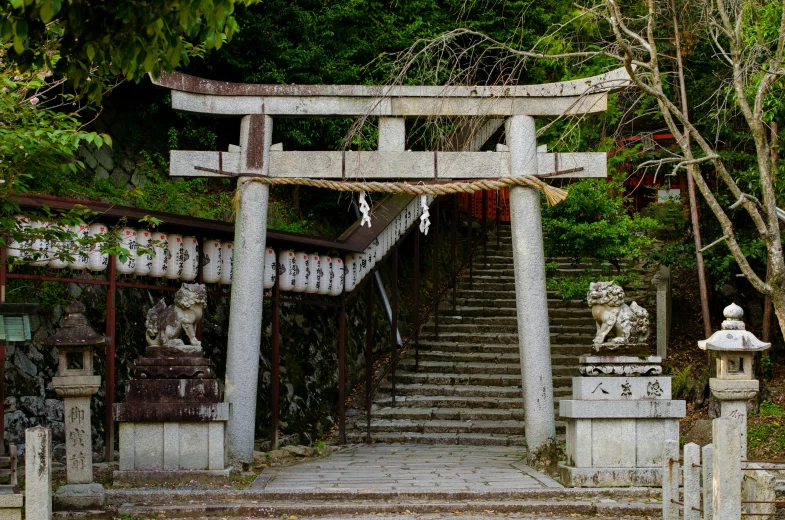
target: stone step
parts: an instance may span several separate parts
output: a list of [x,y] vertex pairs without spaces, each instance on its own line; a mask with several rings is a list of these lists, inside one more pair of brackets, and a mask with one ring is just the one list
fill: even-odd
[[[476,290],[476,295],[465,296],[466,291],[461,295],[456,298],[456,308],[468,307],[478,309],[489,309],[485,314],[493,316],[493,309],[506,309],[502,312],[508,312],[507,309],[515,309],[515,305],[514,292],[484,291]],[[579,309],[584,310],[588,308],[585,302],[581,301],[565,301],[558,298],[548,298],[547,302],[549,311],[556,309]],[[452,312],[452,302],[450,298],[449,304],[440,307],[440,314],[444,311]]]
[[[456,305],[454,316],[464,316],[493,317],[498,316],[517,317],[517,310],[514,305],[506,306]],[[560,317],[591,317],[591,311],[585,303],[578,301],[565,302],[558,299],[548,299],[549,313],[549,317],[553,316]],[[451,300],[440,303],[439,310],[440,316],[453,315],[453,309]]]
[[[415,385],[420,384],[424,386],[436,385],[448,389],[466,387],[472,388],[476,386],[485,387],[510,387],[519,388],[521,381],[520,373],[509,374],[437,373],[411,372],[398,372],[396,376],[396,387],[403,385]],[[569,385],[575,373],[570,370],[568,375],[554,374],[553,379],[553,385]],[[444,392],[438,395],[451,395]]]
[[524,417],[522,403],[516,408],[472,408],[468,407],[458,408],[432,407],[411,407],[409,403],[401,403],[407,406],[385,407],[374,406],[372,410],[372,418],[381,419],[399,419],[404,418],[414,420],[438,420],[473,421],[480,420],[484,421],[491,420],[513,420],[522,421]]
[[[398,362],[398,367],[401,371],[397,375],[410,374],[428,374],[449,377],[456,375],[469,376],[474,375],[486,377],[497,375],[512,375],[520,378],[521,373],[520,362],[508,363],[487,363],[472,361],[433,361],[421,360],[417,372],[415,372],[415,359],[408,357]],[[574,365],[568,365],[557,363],[552,358],[552,371],[554,376],[565,375],[576,375],[577,358]]]
[[[502,344],[518,344],[518,337],[517,333],[503,332],[496,333],[490,332],[465,332],[445,331],[440,328],[439,336],[423,336],[422,340],[429,339],[437,339],[443,341],[459,343]],[[594,335],[594,329],[588,333],[571,333],[567,332],[550,334],[551,344],[568,344],[589,345]]]
[[[475,489],[440,487],[434,482],[423,480],[420,486],[396,488],[382,485],[375,489],[361,484],[350,486],[358,491],[347,489],[292,489],[284,493],[262,491],[227,489],[220,491],[179,489],[175,492],[165,489],[134,495],[122,490],[107,490],[107,498],[112,505],[118,507],[117,516],[125,518],[159,518],[163,519],[204,518],[282,518],[305,517],[321,520],[344,518],[387,520],[412,520],[420,517],[441,520],[463,516],[473,518],[544,518],[557,520],[567,518],[623,518],[627,520],[641,520],[660,516],[662,506],[651,499],[651,491],[643,489],[603,489],[548,487],[544,486],[510,488],[501,483],[495,486],[479,485]],[[415,443],[428,444],[500,445],[520,448],[519,456],[525,455],[525,440],[517,436],[501,436],[465,434],[451,437],[436,434],[434,442],[424,435],[412,435]],[[371,439],[379,443],[402,443],[399,434],[379,434]],[[353,432],[346,435],[349,443],[361,444],[366,442],[364,433]]]
[[[506,374],[521,375],[520,364],[519,359],[514,359],[513,362],[501,363],[470,361],[458,361],[454,360],[444,361],[433,361],[421,359],[419,365],[417,373],[444,374],[481,374],[485,375]],[[402,371],[413,372],[415,367],[415,359],[407,357],[399,362],[398,366]]]
[[[469,433],[435,433],[405,432],[372,433],[372,442],[389,444],[394,443],[439,444],[497,446],[516,446],[525,447],[525,437],[521,435],[512,435]],[[347,442],[354,443],[366,442],[366,435],[364,431],[347,432]]]
[[411,372],[402,370],[396,373],[396,383],[417,384],[456,386],[472,385],[489,386],[499,386],[503,387],[510,386],[518,387],[521,382],[521,378],[520,373],[506,374],[464,373],[437,373]]
[[[517,326],[517,316],[470,316],[447,314],[443,315],[439,314],[440,324],[449,325],[488,325]],[[549,323],[553,326],[584,326],[595,327],[595,322],[590,312],[587,308],[587,312],[581,315],[567,316],[555,316],[549,312]]]
[[[481,324],[475,323],[447,323],[440,321],[439,328],[439,334],[453,332],[463,334],[490,333],[517,333],[518,329],[517,324],[517,319],[510,324],[494,323]],[[581,334],[590,339],[596,332],[596,326],[592,324],[576,325],[563,325],[551,322],[549,328],[552,336],[555,334]],[[435,323],[430,322],[423,327],[424,334],[435,332]]]
[[491,434],[524,435],[524,424],[522,420],[426,420],[404,419],[382,419],[372,414],[371,425],[371,432],[406,432],[429,433],[470,433]]
[[[520,356],[517,348],[513,351],[501,353],[497,352],[465,352],[430,350],[419,349],[419,359],[422,364],[429,362],[468,364],[475,366],[480,371],[483,366],[510,365],[520,368]],[[558,353],[552,353],[551,359],[554,367],[568,366],[573,367],[578,365],[578,356],[572,355],[565,355]],[[410,349],[401,360],[408,363],[407,367],[414,364],[416,353]]]
[[[521,388],[517,386],[459,385],[452,386],[442,384],[404,383],[398,380],[396,383],[396,396],[449,396],[495,398],[521,398]],[[389,395],[391,387],[390,381],[386,381],[380,385],[380,390]]]
[[378,394],[374,400],[374,405],[381,408],[397,410],[399,409],[433,407],[437,409],[477,409],[486,410],[490,409],[513,410],[523,410],[523,401],[519,391],[512,397],[499,397],[489,400],[487,396],[453,395],[399,395],[400,388],[396,388],[396,407],[391,409],[392,401],[391,395],[385,394]]
[[[419,358],[421,362],[428,361],[445,361],[468,362],[491,363],[513,363],[518,367],[520,363],[520,357],[518,349],[508,352],[486,352],[482,351],[470,352],[454,352],[445,351],[420,349]],[[407,358],[414,358],[414,352],[410,351],[407,354]]]
[[[509,257],[508,261],[499,260],[484,262],[481,254],[472,266],[471,276],[474,280],[486,278],[495,278],[506,281],[514,280],[514,270],[512,266],[512,256]],[[555,270],[550,271],[548,275],[558,277],[559,274],[570,275],[578,273],[593,273],[601,277],[606,274],[599,268],[586,265],[574,264],[563,264],[559,263],[555,265]],[[636,272],[640,275],[644,275],[648,271],[641,269],[631,268],[633,269],[624,269],[625,273]],[[468,270],[463,272],[459,278],[460,281],[469,280],[470,274]]]
[[[509,343],[483,342],[459,342],[447,340],[440,336],[440,340],[425,337],[420,340],[420,349],[421,353],[426,351],[447,353],[454,352],[461,352],[466,353],[479,352],[492,354],[503,353],[510,354],[512,353],[519,354],[519,348],[516,335],[515,340]],[[561,341],[555,342],[552,337],[551,345],[552,355],[557,354],[567,356],[578,356],[591,353],[591,346],[589,340],[582,342]],[[414,355],[413,348],[409,352]]]

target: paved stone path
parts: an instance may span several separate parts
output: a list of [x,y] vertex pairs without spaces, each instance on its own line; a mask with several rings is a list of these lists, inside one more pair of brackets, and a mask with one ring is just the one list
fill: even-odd
[[[511,513],[494,513],[472,514],[450,512],[448,513],[426,514],[379,514],[375,515],[349,514],[330,516],[304,516],[296,518],[307,518],[311,520],[344,520],[348,519],[355,520],[504,520],[508,519],[517,520],[593,520],[599,519],[596,515],[583,515],[579,514],[563,515],[544,513],[531,514]],[[654,516],[625,516],[602,516],[602,520],[647,520],[658,517]],[[250,520],[257,517],[248,517],[244,519],[237,518],[236,520]]]
[[563,488],[560,484],[544,474],[538,473],[521,462],[521,448],[498,446],[484,446],[393,444],[389,445],[353,445],[327,458],[310,460],[290,467],[267,468],[248,489],[276,492],[343,490],[372,491],[423,491],[431,489],[435,492],[488,491],[503,489],[530,489]]

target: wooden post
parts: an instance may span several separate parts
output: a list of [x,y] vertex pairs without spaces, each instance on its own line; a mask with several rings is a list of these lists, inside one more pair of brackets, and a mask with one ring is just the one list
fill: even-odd
[[415,348],[415,372],[419,371],[419,347],[420,311],[419,299],[420,285],[420,234],[419,230],[414,230],[414,271],[413,294],[413,321],[414,325],[413,329]]
[[366,290],[366,341],[365,358],[366,378],[365,384],[366,402],[366,413],[367,429],[366,442],[370,444],[372,442],[371,433],[371,418],[372,406],[371,397],[373,370],[373,283],[369,280]]
[[433,220],[434,227],[433,244],[433,285],[432,300],[435,330],[435,337],[438,341],[439,335],[439,311],[438,306],[439,284],[439,268],[438,263],[439,259],[438,255],[439,241],[439,224],[440,202],[437,196],[434,202],[435,217]]
[[107,276],[109,283],[106,296],[106,335],[111,339],[106,348],[105,400],[106,409],[105,440],[106,451],[105,460],[109,462],[113,461],[114,453],[114,416],[113,412],[115,383],[115,368],[116,330],[115,324],[116,318],[116,261],[114,255],[109,255]]
[[346,444],[346,416],[345,412],[346,390],[346,359],[345,336],[346,306],[346,292],[344,288],[341,294],[341,304],[339,314],[339,343],[338,362],[339,406],[339,444]]
[[275,282],[273,290],[271,337],[271,345],[272,349],[271,356],[271,427],[270,434],[271,450],[278,449],[279,440],[278,436],[279,424],[279,403],[280,399],[279,395],[280,381],[280,319],[279,315],[280,295],[280,269],[275,275]]
[[482,211],[483,215],[482,226],[483,239],[482,237],[483,245],[483,250],[484,264],[487,268],[487,223],[488,201],[488,191],[483,189],[482,194]]
[[[0,454],[5,453],[4,432],[4,401],[5,397],[4,393],[5,383],[5,345],[0,345]],[[7,248],[4,246],[0,246],[0,303],[5,303],[6,285],[7,255]],[[4,241],[7,238],[3,236]]]
[[472,244],[472,223],[473,225],[472,202],[473,202],[471,192],[468,195],[468,206],[467,217],[468,221],[467,230],[467,258],[469,265],[469,283],[470,289],[473,285],[473,267]]
[[451,268],[452,290],[452,299],[453,315],[457,314],[456,296],[457,288],[457,240],[456,236],[457,230],[457,221],[458,205],[457,194],[453,194],[452,197],[451,227],[450,231],[451,253]]
[[393,361],[391,369],[391,374],[392,396],[391,403],[394,408],[395,405],[395,391],[396,385],[395,376],[397,364],[395,357],[397,353],[397,333],[398,327],[397,323],[398,311],[398,303],[397,299],[398,293],[398,247],[396,246],[392,249],[391,262],[392,271],[391,278],[391,331],[390,336],[391,354]]

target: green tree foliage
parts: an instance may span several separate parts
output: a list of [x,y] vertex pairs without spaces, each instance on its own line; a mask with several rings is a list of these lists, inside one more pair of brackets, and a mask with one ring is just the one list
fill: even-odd
[[[9,56],[21,70],[49,68],[58,76],[67,77],[78,92],[86,92],[92,100],[100,100],[105,88],[117,77],[138,81],[148,72],[156,75],[187,63],[195,45],[207,50],[217,49],[237,31],[238,25],[233,15],[236,4],[248,5],[256,0],[189,0],[185,1],[159,0],[114,0],[110,2],[43,0],[5,0],[0,5],[3,20],[0,26],[0,42],[11,45]],[[46,51],[55,40],[55,49],[62,58],[55,63]]]
[[543,209],[543,225],[546,254],[550,257],[565,257],[575,263],[588,264],[586,272],[579,272],[571,276],[556,276],[556,266],[552,264],[548,266],[552,276],[548,280],[549,286],[565,299],[581,297],[585,294],[589,283],[600,278],[611,279],[624,286],[635,285],[640,282],[628,265],[622,270],[623,261],[645,259],[655,242],[654,234],[662,226],[658,220],[639,214],[631,214],[628,210],[629,199],[624,195],[623,177],[617,174],[606,182],[590,179],[580,180],[570,185],[568,198],[558,205]]

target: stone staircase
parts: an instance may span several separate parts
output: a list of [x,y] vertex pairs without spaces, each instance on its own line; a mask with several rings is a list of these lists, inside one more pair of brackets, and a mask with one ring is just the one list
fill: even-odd
[[[399,362],[396,380],[396,404],[392,406],[390,380],[384,382],[375,396],[372,410],[371,430],[373,442],[390,442],[525,446],[520,364],[510,228],[504,225],[499,232],[499,248],[495,236],[489,238],[486,265],[481,251],[475,259],[472,284],[467,272],[459,278],[455,313],[452,307],[451,292],[440,305],[439,335],[437,339],[433,319],[424,326],[421,336],[419,370],[415,372],[415,353],[412,347]],[[596,330],[589,308],[580,300],[564,301],[549,291],[548,298],[554,391],[554,401],[571,396],[571,378],[577,375],[578,356],[588,352],[588,346]],[[361,413],[349,424],[347,442],[365,442],[366,418]],[[559,270],[564,272],[587,267],[572,264],[566,259],[557,259]],[[557,435],[563,437],[565,425],[557,420]]]

